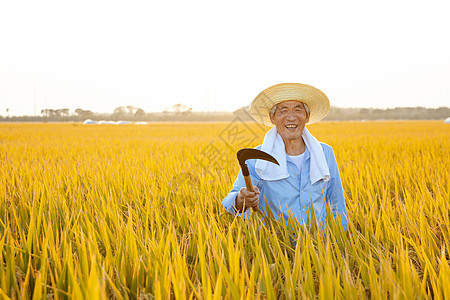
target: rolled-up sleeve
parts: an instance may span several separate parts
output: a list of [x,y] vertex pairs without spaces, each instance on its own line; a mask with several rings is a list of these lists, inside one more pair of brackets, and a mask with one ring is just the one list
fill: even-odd
[[[235,200],[242,186],[243,177],[241,172],[239,172],[238,176],[233,185],[232,189],[227,196],[223,199],[222,203],[226,211],[227,211],[232,214],[235,214],[237,211],[235,207]],[[244,184],[245,186],[245,182],[244,180]]]
[[344,193],[339,171],[335,157],[334,152],[331,150],[329,154],[328,159],[330,174],[330,180],[327,186],[327,199],[332,206],[333,216],[336,221],[339,214],[344,231],[348,230],[347,229],[347,213]]

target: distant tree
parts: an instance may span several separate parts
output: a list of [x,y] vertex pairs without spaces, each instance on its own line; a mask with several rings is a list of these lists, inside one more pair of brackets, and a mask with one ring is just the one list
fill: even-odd
[[145,113],[142,109],[131,105],[127,106],[123,106],[117,107],[114,111],[114,115],[119,116],[125,116],[123,117],[129,116],[127,117],[135,116],[135,115],[137,111],[141,111]]
[[179,115],[184,113],[188,113],[192,112],[192,108],[190,108],[180,103],[179,103],[172,106],[172,111],[175,112],[176,115]]
[[57,114],[59,117],[68,116],[70,115],[70,110],[67,108],[63,108],[65,109],[59,109],[57,110]]
[[56,117],[57,115],[57,110],[51,109],[42,109],[41,112],[42,115],[48,117]]
[[181,112],[181,115],[184,116],[188,116],[192,115],[192,108],[188,108],[188,109]]
[[139,110],[138,108],[134,114],[135,117],[137,118],[141,118],[145,116],[145,112],[144,110],[139,108]]
[[436,109],[436,115],[450,115],[450,108],[448,107],[440,107]]
[[361,108],[359,112],[362,114],[368,114],[369,113],[369,109],[365,108]]
[[145,116],[145,112],[143,109],[130,105],[128,106],[121,106],[114,109],[113,117],[116,119],[124,119],[141,118]]
[[70,110],[66,108],[62,109],[43,109],[42,108],[41,113],[44,117],[57,118],[66,117],[70,116]]
[[119,117],[121,117],[126,116],[126,115],[128,112],[127,108],[123,106],[121,106],[114,109],[114,116]]
[[373,113],[377,115],[382,115],[384,112],[384,110],[380,109],[375,109],[374,108]]
[[89,110],[86,110],[79,108],[75,110],[75,113],[79,116],[83,118],[89,118],[93,116],[94,114],[93,112]]

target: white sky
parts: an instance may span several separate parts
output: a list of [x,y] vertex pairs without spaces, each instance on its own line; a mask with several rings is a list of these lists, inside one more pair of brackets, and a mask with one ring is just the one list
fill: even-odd
[[32,115],[44,108],[80,108],[110,113],[118,106],[134,105],[148,111],[161,111],[181,102],[197,111],[234,110],[250,103],[259,92],[268,86],[282,82],[299,82],[313,85],[325,92],[333,105],[343,107],[450,106],[450,1],[397,1],[393,0],[367,1],[212,1],[60,1],[2,1],[0,5],[0,115],[5,115],[8,107],[10,115]]

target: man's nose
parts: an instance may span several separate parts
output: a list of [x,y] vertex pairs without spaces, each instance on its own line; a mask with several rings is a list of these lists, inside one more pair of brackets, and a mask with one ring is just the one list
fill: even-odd
[[287,119],[290,120],[295,120],[295,113],[293,111],[289,111],[287,115]]

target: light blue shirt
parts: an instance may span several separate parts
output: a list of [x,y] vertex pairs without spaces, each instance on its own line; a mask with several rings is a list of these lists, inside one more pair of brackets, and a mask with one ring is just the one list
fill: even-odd
[[[282,216],[287,223],[289,213],[301,223],[307,224],[308,212],[313,208],[317,219],[320,225],[325,226],[326,216],[326,205],[325,200],[332,210],[335,221],[338,214],[345,232],[347,227],[347,214],[343,189],[337,164],[332,148],[328,144],[321,143],[330,173],[330,180],[326,182],[322,179],[312,185],[310,179],[310,153],[307,147],[306,147],[303,165],[300,174],[297,167],[291,159],[287,156],[287,165],[289,177],[281,180],[267,181],[260,178],[255,171],[255,166],[256,160],[251,159],[246,162],[254,185],[260,189],[259,203],[259,207],[261,211],[267,214],[266,204],[264,198],[265,197],[272,213],[277,220]],[[222,203],[227,211],[236,215],[235,200],[237,195],[242,187],[245,187],[245,182],[241,171],[240,171],[231,191],[223,200]],[[250,212],[250,208],[244,213],[248,217]],[[261,145],[255,148],[260,149]]]

